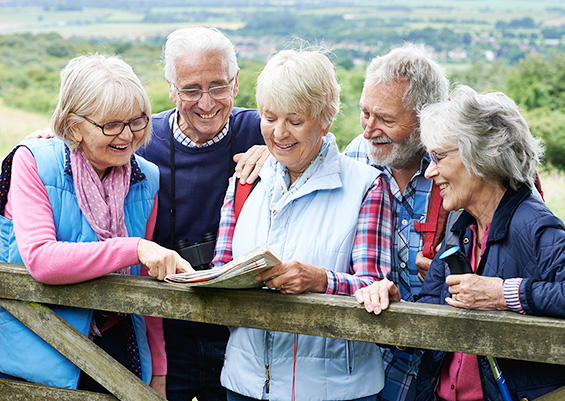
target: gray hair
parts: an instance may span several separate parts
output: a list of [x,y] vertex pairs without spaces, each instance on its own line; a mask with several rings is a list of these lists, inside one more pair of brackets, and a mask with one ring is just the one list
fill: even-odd
[[[93,55],[79,56],[71,60],[60,73],[61,81],[58,103],[51,119],[51,130],[59,137],[72,149],[76,148],[78,144],[72,135],[71,127],[83,121],[82,116],[94,114],[99,114],[103,116],[113,116],[120,112],[133,112],[136,107],[140,108],[142,113],[151,117],[151,105],[147,94],[141,82],[129,65],[119,58],[114,56]],[[150,121],[138,146],[149,142],[151,134],[151,123]]]
[[261,115],[266,111],[265,107],[274,107],[276,111],[282,111],[306,114],[321,124],[324,128],[330,125],[339,112],[340,102],[339,96],[340,88],[336,78],[335,68],[322,49],[307,49],[293,50],[289,49],[281,51],[270,58],[259,76],[257,81],[256,94],[257,105]]
[[428,150],[441,149],[451,146],[458,147],[462,161],[467,170],[485,181],[495,179],[504,187],[516,190],[525,185],[530,189],[534,187],[536,170],[543,151],[540,139],[533,137],[525,120],[520,113],[519,108],[513,100],[501,92],[479,94],[468,86],[461,86],[455,90],[452,100],[427,106],[420,112],[421,139]]
[[402,47],[394,49],[384,56],[378,56],[373,59],[367,68],[365,76],[365,85],[377,85],[381,83],[388,84],[395,81],[407,81],[408,85],[402,99],[406,107],[417,112],[426,104],[440,102],[448,99],[449,83],[445,74],[445,70],[430,57],[425,50],[423,45],[417,45],[406,42]]
[[184,57],[188,57],[192,54],[200,52],[216,52],[221,53],[228,63],[229,75],[231,77],[235,76],[239,70],[237,62],[236,53],[233,43],[221,32],[217,28],[195,27],[175,30],[168,36],[164,49],[164,54],[163,59],[165,66],[164,70],[167,81],[171,83],[176,83],[177,73],[177,64],[178,60]]

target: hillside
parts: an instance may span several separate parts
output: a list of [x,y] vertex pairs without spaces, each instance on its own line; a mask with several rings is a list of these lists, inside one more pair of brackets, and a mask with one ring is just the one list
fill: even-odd
[[49,123],[49,118],[43,115],[31,113],[7,107],[1,104],[0,105],[0,121],[2,122],[0,125],[0,154],[3,158],[10,150],[16,144],[27,135],[35,130],[47,127]]

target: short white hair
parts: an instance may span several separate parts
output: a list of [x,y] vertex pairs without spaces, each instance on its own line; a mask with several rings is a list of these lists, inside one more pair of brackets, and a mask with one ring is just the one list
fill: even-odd
[[388,84],[396,81],[409,82],[402,99],[406,108],[415,110],[416,114],[424,105],[443,101],[448,98],[449,88],[449,83],[446,77],[444,68],[434,61],[430,55],[426,52],[424,46],[405,42],[403,46],[392,50],[384,56],[377,56],[368,65],[365,76],[365,85],[371,85],[375,86],[381,83]]
[[217,28],[197,27],[174,30],[168,37],[164,47],[165,78],[171,83],[176,83],[177,75],[177,63],[182,59],[188,57],[192,54],[204,52],[205,53],[220,53],[228,63],[228,70],[230,78],[235,76],[239,70],[237,62],[236,53],[233,43],[221,32]]

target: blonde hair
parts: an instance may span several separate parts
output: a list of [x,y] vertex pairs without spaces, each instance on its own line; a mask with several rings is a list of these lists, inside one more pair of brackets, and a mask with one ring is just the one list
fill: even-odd
[[[114,56],[94,55],[76,57],[71,60],[61,72],[61,82],[58,103],[51,119],[51,130],[59,137],[72,149],[76,148],[78,144],[72,135],[71,127],[83,121],[82,116],[96,114],[112,116],[119,112],[132,112],[138,106],[144,114],[151,118],[151,105],[147,94],[141,82],[129,65],[119,58]],[[151,120],[145,130],[143,139],[139,142],[139,146],[149,142],[151,134]]]
[[301,49],[299,50],[283,50],[271,57],[258,78],[256,89],[256,99],[259,111],[262,116],[268,107],[273,107],[273,111],[292,112],[300,114],[305,114],[309,117],[314,119],[324,127],[328,126],[332,123],[339,111],[340,105],[339,93],[340,88],[336,78],[335,68],[322,49]]

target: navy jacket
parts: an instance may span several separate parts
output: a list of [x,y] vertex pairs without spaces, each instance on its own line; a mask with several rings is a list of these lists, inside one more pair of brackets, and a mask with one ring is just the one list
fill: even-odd
[[[519,291],[521,304],[527,314],[565,318],[565,227],[562,221],[551,212],[537,194],[526,188],[517,191],[507,190],[494,215],[485,250],[477,270],[477,274],[505,279],[517,277],[523,278]],[[565,366],[536,363],[497,358],[513,399],[534,399],[557,388],[565,385]],[[437,351],[425,351],[415,385],[416,400],[432,400],[445,352]],[[433,261],[421,291],[419,302],[446,304],[444,299],[450,296],[445,280],[448,273],[447,265],[436,256]],[[476,222],[470,214],[464,211],[449,230],[458,237],[460,248],[469,256],[472,249],[472,234],[470,226]],[[478,357],[484,396],[486,400],[502,400],[498,387],[486,358]]]

